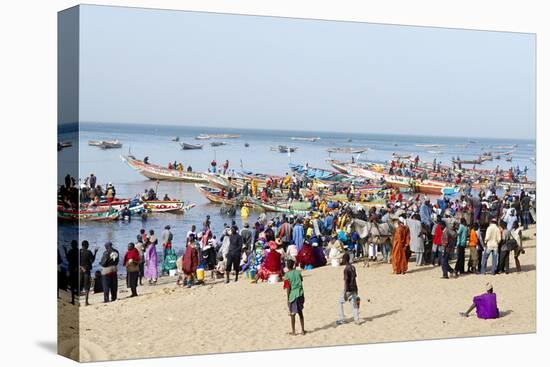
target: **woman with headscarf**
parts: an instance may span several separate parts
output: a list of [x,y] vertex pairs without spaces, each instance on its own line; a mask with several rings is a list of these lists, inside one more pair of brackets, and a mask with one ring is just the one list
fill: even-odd
[[182,270],[186,278],[184,281],[184,285],[186,285],[189,289],[193,284],[194,277],[199,263],[197,245],[197,241],[196,243],[195,238],[192,234],[187,240],[187,243],[184,255],[182,261]]
[[130,242],[128,245],[128,250],[125,255],[123,264],[126,268],[128,277],[128,287],[131,288],[131,297],[137,296],[137,289],[139,274],[139,266],[140,260],[139,251],[135,247],[134,243]]
[[406,224],[406,219],[402,216],[400,216],[397,228],[393,239],[392,258],[391,257],[392,262],[393,274],[405,274],[408,269],[406,250],[410,242],[410,233],[409,229]]
[[[146,246],[145,255],[145,269],[144,273],[145,277],[149,282],[149,284],[156,284],[158,277],[158,257],[156,249],[156,239],[152,238],[149,238]],[[153,239],[153,241],[150,240]]]
[[267,253],[261,265],[258,269],[256,276],[255,283],[260,279],[264,281],[268,279],[270,275],[276,274],[281,278],[283,275],[283,262],[282,264],[283,254],[282,249],[280,249],[282,243],[278,238],[277,241],[269,241],[268,244],[269,249],[266,250]]

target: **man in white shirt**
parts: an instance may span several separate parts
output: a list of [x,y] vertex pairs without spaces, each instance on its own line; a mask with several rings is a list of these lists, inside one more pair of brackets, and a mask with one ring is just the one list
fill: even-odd
[[491,223],[487,229],[485,237],[485,248],[483,253],[481,269],[481,274],[486,274],[486,268],[489,255],[491,255],[492,259],[492,274],[495,275],[496,274],[498,259],[498,246],[502,238],[501,231],[497,224],[496,218],[491,219]]

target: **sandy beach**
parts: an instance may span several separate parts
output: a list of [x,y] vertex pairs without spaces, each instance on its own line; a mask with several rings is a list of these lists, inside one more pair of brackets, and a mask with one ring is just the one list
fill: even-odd
[[[222,279],[189,289],[177,287],[174,278],[161,278],[159,285],[138,287],[139,297],[130,299],[125,287],[120,286],[119,301],[102,304],[102,293],[90,296],[91,306],[80,308],[80,361],[87,361],[185,355],[356,344],[457,337],[499,335],[536,332],[536,267],[535,226],[523,233],[528,240],[524,241],[525,254],[520,257],[523,271],[517,274],[511,259],[511,273],[507,275],[468,275],[450,279],[441,279],[441,268],[429,266],[417,267],[411,260],[407,275],[391,275],[391,264],[379,263],[364,267],[362,263],[356,263],[359,291],[362,301],[360,313],[362,324],[358,326],[351,322],[336,327],[338,296],[343,286],[342,269],[328,266],[303,272],[306,302],[304,311],[307,335],[303,336],[288,336],[290,328],[285,294],[280,283],[272,285],[266,283],[252,284],[244,277],[237,283],[223,284]],[[487,281],[493,283],[502,317],[495,320],[479,320],[474,313],[466,320],[458,315],[471,304],[472,297],[483,292]],[[77,352],[70,318],[63,318],[60,349],[65,354]],[[58,306],[62,308],[72,307],[64,294]],[[352,317],[350,306],[346,305],[346,316]]]

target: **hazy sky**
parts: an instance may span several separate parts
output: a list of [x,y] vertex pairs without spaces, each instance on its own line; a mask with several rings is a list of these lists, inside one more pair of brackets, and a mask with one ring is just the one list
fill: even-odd
[[535,138],[535,35],[339,22],[92,6],[82,6],[80,13],[80,121],[116,122],[329,131],[528,138]]

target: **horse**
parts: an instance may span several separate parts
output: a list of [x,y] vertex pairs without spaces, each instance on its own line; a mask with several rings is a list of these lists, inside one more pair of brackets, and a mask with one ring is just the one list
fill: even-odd
[[[391,244],[395,228],[391,223],[387,222],[382,223],[370,222],[355,218],[352,218],[347,227],[347,232],[350,233],[353,231],[359,235],[361,245],[372,243],[378,245],[384,244],[389,240]],[[369,266],[369,257],[368,254],[363,265],[365,266]]]

